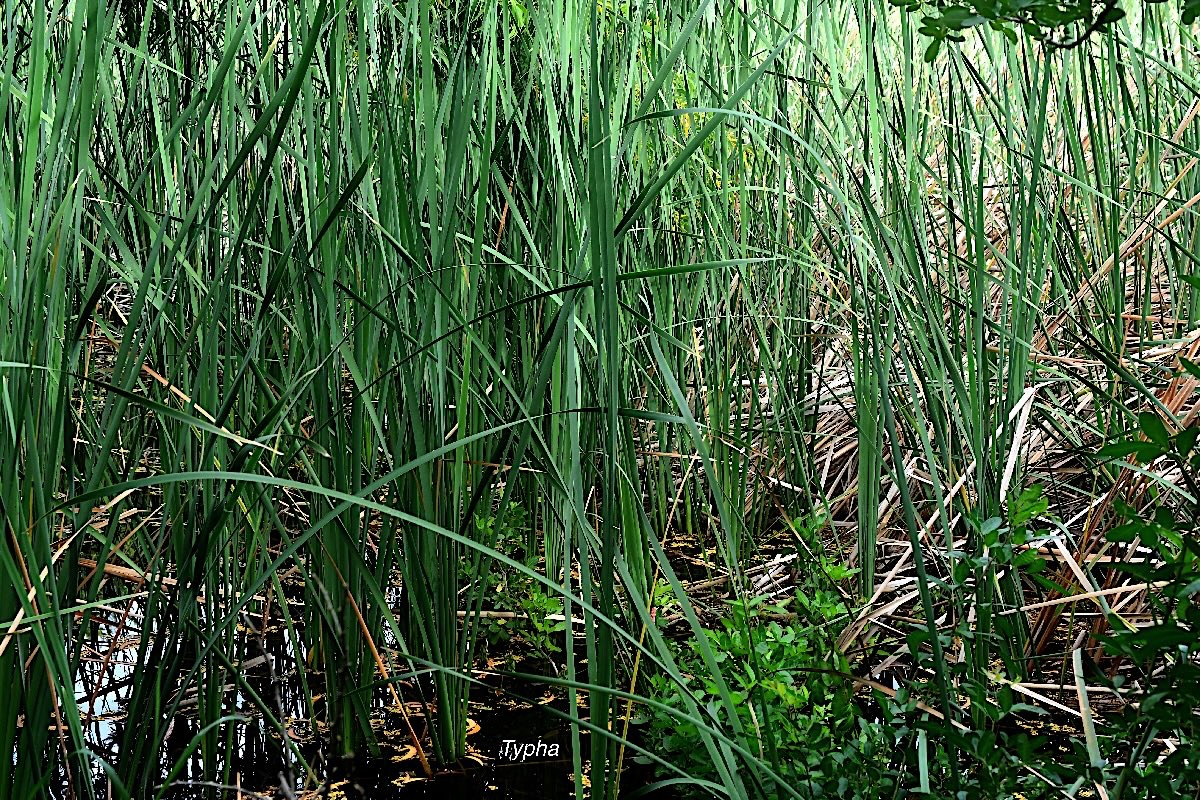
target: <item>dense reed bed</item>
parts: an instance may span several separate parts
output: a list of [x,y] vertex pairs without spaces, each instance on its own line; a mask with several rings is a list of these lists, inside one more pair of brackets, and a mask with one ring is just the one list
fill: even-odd
[[[0,796],[239,796],[242,777],[229,756],[251,724],[273,732],[279,777],[255,790],[290,797],[322,787],[336,756],[374,752],[382,707],[413,711],[400,733],[422,773],[467,756],[470,702],[499,666],[484,657],[501,574],[536,596],[546,657],[532,676],[564,694],[576,796],[615,797],[624,767],[640,752],[670,781],[733,798],[811,796],[838,784],[837,767],[791,761],[779,734],[756,722],[783,689],[732,684],[712,629],[752,624],[720,601],[829,596],[842,605],[818,618],[792,604],[767,616],[836,634],[796,676],[844,692],[862,725],[888,728],[886,778],[860,795],[967,791],[996,720],[988,704],[1013,697],[1058,716],[1097,757],[1105,731],[1095,687],[1129,667],[1103,645],[1112,614],[1149,619],[1153,584],[1111,568],[1158,555],[1106,539],[1121,514],[1196,502],[1181,470],[1088,455],[1146,430],[1146,411],[1171,435],[1194,424],[1197,377],[1182,367],[1199,349],[1195,203],[1200,197],[1196,39],[1168,7],[1150,6],[1069,51],[983,29],[926,64],[919,19],[878,0],[722,3],[444,2],[6,2],[0,83],[0,515],[0,686],[13,687],[0,702]],[[1034,769],[1048,795],[1134,796],[1117,772]],[[691,732],[691,763],[636,730],[653,714]],[[316,746],[302,746],[277,694],[295,686]],[[1193,745],[1161,727],[1147,741],[1171,753]],[[702,676],[709,695],[675,691]],[[281,649],[262,660],[268,629]]]

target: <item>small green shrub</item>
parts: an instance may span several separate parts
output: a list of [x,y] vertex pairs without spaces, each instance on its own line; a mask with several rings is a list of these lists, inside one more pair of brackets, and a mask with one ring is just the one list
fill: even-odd
[[[921,710],[914,695],[904,688],[885,704],[885,713],[905,757],[897,772],[905,774],[903,786],[937,796],[1026,798],[1096,795],[1099,786],[1110,800],[1200,796],[1200,603],[1200,470],[1199,427],[1171,434],[1155,414],[1141,414],[1139,431],[1131,438],[1100,449],[1100,460],[1132,459],[1155,472],[1172,472],[1191,500],[1178,492],[1159,491],[1149,509],[1140,511],[1118,501],[1114,506],[1122,522],[1106,533],[1108,541],[1119,546],[1136,543],[1152,551],[1148,561],[1113,562],[1111,567],[1153,587],[1148,592],[1151,623],[1136,627],[1110,613],[1110,632],[1101,638],[1106,656],[1121,658],[1125,668],[1110,681],[1105,670],[1093,670],[1086,679],[1090,685],[1106,685],[1120,694],[1126,703],[1119,713],[1095,714],[1095,738],[1090,744],[1082,730],[1052,738],[1016,732],[1003,723],[1017,712],[1045,714],[1041,709],[1016,702],[1009,687],[986,684],[967,670],[955,671],[957,690],[984,713],[972,730],[964,731]],[[1008,529],[995,519],[982,523],[980,532],[994,563],[1021,569],[1023,576],[1056,589],[1038,571],[1041,563],[1013,551],[1011,544],[1023,544],[1030,538],[1029,523],[1048,509],[1038,486],[1029,488],[1013,501]],[[966,587],[982,560],[958,554],[950,586]],[[929,655],[914,647],[918,660],[926,666]]]
[[[852,684],[839,674],[847,671],[846,659],[835,647],[838,620],[845,620],[848,611],[838,594],[821,588],[795,596],[795,615],[788,613],[789,602],[773,603],[763,596],[734,602],[718,628],[704,631],[733,699],[748,740],[741,743],[781,775],[801,796],[876,797],[890,784],[885,774],[884,728],[865,721],[854,702]],[[660,711],[649,718],[649,738],[661,755],[695,777],[713,779],[716,772],[701,741],[697,726]],[[694,698],[702,709],[720,701],[716,682],[708,675],[695,641],[679,647],[678,662]],[[682,712],[686,708],[679,686],[663,675],[650,678],[651,696]],[[783,798],[791,794],[768,783],[763,789],[764,797]]]
[[[486,601],[489,611],[515,614],[515,616],[484,616],[479,621],[479,630],[482,640],[490,651],[496,651],[515,638],[530,646],[546,660],[562,650],[557,636],[564,628],[564,621],[547,617],[563,614],[562,598],[547,594],[544,586],[526,574],[491,560],[479,557],[462,561],[461,574],[463,581],[473,582]],[[540,569],[540,555],[527,542],[528,514],[523,507],[509,504],[503,511],[475,514],[476,539],[536,571]],[[503,653],[510,662],[514,654],[510,647]]]
[[[1110,613],[1111,634],[1102,638],[1107,654],[1127,659],[1133,668],[1132,681],[1119,674],[1110,684],[1130,702],[1110,724],[1101,764],[1090,764],[1093,779],[1110,787],[1110,798],[1200,797],[1200,660],[1200,448],[1196,447],[1200,427],[1192,427],[1171,435],[1158,417],[1146,412],[1139,417],[1141,437],[1102,448],[1101,458],[1133,457],[1137,462],[1175,472],[1191,499],[1163,492],[1152,512],[1139,512],[1125,504],[1117,504],[1124,522],[1107,532],[1108,541],[1118,545],[1139,543],[1153,553],[1151,560],[1114,564],[1113,568],[1151,585],[1147,594],[1151,623],[1136,628]],[[1170,739],[1174,748],[1164,749],[1155,742]]]

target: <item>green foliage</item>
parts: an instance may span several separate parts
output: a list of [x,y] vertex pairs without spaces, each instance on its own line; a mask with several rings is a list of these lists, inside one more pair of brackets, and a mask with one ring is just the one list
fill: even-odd
[[[899,757],[892,766],[897,784],[910,793],[939,797],[1008,799],[1019,798],[1026,800],[1059,796],[1055,785],[1039,776],[1049,743],[1046,737],[1031,736],[1006,724],[1019,714],[1042,714],[1038,708],[1017,702],[1011,689],[1004,687],[982,701],[987,703],[991,720],[986,726],[960,729],[941,720],[919,707],[917,697],[905,687],[897,691],[895,698],[879,698]],[[974,701],[988,694],[981,686],[977,692],[967,685]],[[1037,773],[1028,768],[1037,765]]]
[[[1097,715],[1090,709],[1084,713],[1094,718],[1095,740],[1092,744],[1082,730],[1067,728],[1067,736],[1031,736],[1008,725],[1016,714],[1049,729],[1044,710],[1019,701],[1007,683],[976,679],[966,669],[954,672],[959,689],[977,711],[973,725],[964,731],[919,709],[915,694],[904,688],[884,707],[898,742],[909,741],[910,763],[901,771],[934,794],[957,791],[972,797],[1054,797],[1086,785],[1103,787],[1109,798],[1193,797],[1200,791],[1200,630],[1200,487],[1200,427],[1172,433],[1157,414],[1141,413],[1133,437],[1102,447],[1096,454],[1102,462],[1127,459],[1164,471],[1172,470],[1188,492],[1160,491],[1152,508],[1142,512],[1117,501],[1121,522],[1105,534],[1117,546],[1141,545],[1149,559],[1114,562],[1112,568],[1150,586],[1147,596],[1152,620],[1136,627],[1115,613],[1109,615],[1110,632],[1101,638],[1105,653],[1126,668],[1111,679],[1094,669],[1086,679],[1117,692],[1123,703],[1119,712]],[[1009,529],[992,519],[979,528],[991,561],[1018,569],[1038,581],[1041,561],[1013,551],[1036,535],[1029,527],[1049,511],[1040,486],[1033,486],[1013,498]],[[966,586],[985,559],[960,556],[955,565],[955,585]],[[945,778],[963,761],[968,766],[953,783]],[[962,625],[955,635],[978,637],[978,630]],[[913,652],[921,654],[919,634],[909,638]],[[1170,749],[1159,744],[1170,739]]]
[[[968,598],[976,611],[938,633],[940,646],[947,649],[956,640],[962,643],[964,658],[944,665],[956,695],[941,700],[936,682],[920,678],[898,689],[894,698],[878,697],[903,761],[895,766],[897,782],[910,790],[948,797],[1028,798],[1052,796],[1056,783],[1027,768],[1040,760],[1049,743],[1045,737],[1030,736],[1015,726],[1016,719],[1032,717],[1037,723],[1045,722],[1043,709],[1025,702],[1006,682],[1024,670],[1023,619],[1015,615],[996,615],[998,603],[1011,604],[999,591],[1002,575],[1013,585],[1029,579],[1060,589],[1041,575],[1046,565],[1034,549],[1023,547],[1044,534],[1043,526],[1056,524],[1040,485],[1034,485],[1011,496],[1005,516],[971,521],[973,548],[968,551],[950,550],[951,568],[947,581],[937,583],[941,594],[954,598]],[[933,675],[935,655],[927,626],[914,626],[906,638],[909,652],[924,675]],[[931,703],[954,710],[955,716],[949,719],[930,713]],[[994,674],[1001,664],[1008,676]]]
[[[1111,684],[1128,703],[1102,739],[1105,754],[1104,763],[1092,766],[1098,780],[1113,788],[1112,797],[1148,798],[1194,796],[1200,792],[1200,597],[1200,449],[1196,448],[1200,427],[1193,426],[1172,434],[1157,413],[1144,412],[1138,416],[1140,434],[1100,449],[1098,456],[1103,459],[1129,458],[1163,471],[1174,471],[1187,489],[1188,497],[1162,491],[1154,508],[1141,512],[1121,502],[1117,508],[1124,521],[1107,532],[1108,540],[1119,546],[1143,546],[1150,559],[1117,563],[1113,568],[1151,586],[1147,594],[1151,619],[1148,624],[1133,626],[1113,612],[1108,616],[1112,632],[1102,640],[1107,653],[1127,659],[1134,669],[1133,676],[1118,675]],[[1175,746],[1166,752],[1155,742],[1170,738]]]
[[[472,586],[474,596],[487,597],[488,611],[500,613],[482,616],[478,622],[478,630],[487,645],[511,659],[514,649],[502,647],[515,639],[531,647],[547,660],[561,651],[561,633],[564,629],[562,598],[548,594],[544,586],[530,575],[502,563],[478,555],[461,562],[460,576],[464,584]],[[509,504],[496,513],[477,513],[474,518],[476,539],[507,555],[531,571],[538,571],[543,563],[536,549],[529,545],[529,514],[521,505]],[[555,614],[559,619],[548,619]]]
[[[1048,514],[1049,506],[1040,484],[1035,484],[1013,497],[1008,510],[1008,526],[1001,518],[993,517],[978,525],[978,538],[981,548],[976,555],[952,551],[953,563],[952,584],[960,589],[972,587],[970,575],[981,574],[981,570],[1004,570],[1010,567],[1018,571],[1022,576],[1045,582],[1040,574],[1046,568],[1046,562],[1039,558],[1036,549],[1025,548],[1040,532],[1034,529],[1034,522]],[[1057,591],[1062,588],[1048,583],[1046,587]]]
[[[937,677],[915,691],[982,736],[960,747],[1006,771],[1017,746],[990,747],[989,654],[1019,644],[1019,614],[965,626],[1012,600],[1022,524],[997,491],[1007,452],[1022,452],[1012,411],[1028,387],[1040,390],[1030,421],[1054,457],[1123,412],[1126,388],[1160,371],[1142,345],[1162,339],[1128,310],[1196,321],[1194,196],[1200,189],[1191,112],[1197,56],[1168,13],[1146,15],[1129,43],[1077,59],[1053,58],[990,33],[963,45],[965,71],[924,66],[918,27],[883,0],[815,2],[327,2],[129,3],[7,2],[0,32],[0,280],[0,686],[14,688],[0,705],[0,796],[149,797],[236,783],[234,747],[250,714],[275,733],[300,783],[317,777],[249,663],[261,653],[241,620],[263,618],[288,641],[277,674],[299,689],[304,717],[327,714],[321,753],[362,751],[380,689],[426,705],[435,758],[453,762],[464,752],[476,620],[499,648],[519,639],[555,656],[572,686],[572,731],[607,723],[635,652],[650,575],[672,566],[652,545],[684,535],[717,542],[716,567],[738,577],[775,511],[770,499],[849,510],[858,529],[807,565],[839,582],[855,537],[863,596],[878,588],[873,557],[902,525],[912,538],[923,630],[912,639]],[[674,685],[683,658],[694,690],[675,695],[695,747],[670,751],[743,800],[774,771],[797,777],[763,720],[783,708],[783,742],[824,784],[841,795],[832,771],[872,784],[876,729],[851,749],[864,725],[831,675],[837,597],[807,584],[790,621],[743,607],[743,630],[647,631],[641,665]],[[939,739],[919,707],[897,746],[906,788],[921,785],[922,747],[930,787],[957,793],[954,727]],[[929,29],[937,42],[980,28],[1008,6],[932,3]],[[475,515],[499,493],[537,519],[536,541]],[[1141,659],[1195,627],[1168,597],[1158,641],[1126,642]],[[608,744],[593,735],[589,774],[591,796],[610,800]],[[89,696],[116,683],[128,725],[95,718]],[[1135,259],[1096,271],[1143,224]],[[1077,338],[1102,342],[1090,365],[1077,381]],[[952,649],[957,635],[974,649],[966,667],[927,651]],[[170,742],[191,714],[200,733],[184,755]],[[587,620],[577,628],[539,627],[554,611]],[[163,764],[208,786],[164,786]],[[404,610],[394,610],[387,581],[402,572]],[[372,644],[392,676],[419,671],[430,680],[384,681]],[[129,675],[96,675],[98,649]],[[1035,24],[1061,22],[1062,8],[1041,4]],[[522,614],[501,626],[464,610]],[[945,576],[965,533],[964,574]],[[1171,548],[1177,522],[1151,520]],[[681,590],[673,614],[695,618]]]
[[[874,797],[889,787],[886,765],[885,730],[865,720],[853,698],[853,684],[847,680],[848,663],[834,645],[840,622],[846,620],[847,608],[836,593],[819,588],[797,593],[794,612],[789,612],[790,601],[774,602],[763,596],[729,602],[729,615],[721,620],[719,627],[705,632],[724,679],[731,689],[744,729],[750,732],[745,748],[763,755],[801,796]],[[666,712],[657,711],[650,716],[647,737],[675,763],[694,776],[713,779],[716,775],[693,722],[682,722]],[[706,675],[696,642],[683,646],[677,660],[687,679],[686,689],[701,707],[711,707],[719,699],[713,676]],[[652,697],[681,712],[684,707],[681,688],[662,674],[651,677]],[[765,780],[760,797],[781,798],[789,795]]]
[[[1119,6],[1117,0],[969,0],[965,2],[950,2],[946,0],[890,0],[894,4],[909,13],[922,14],[920,32],[931,39],[923,55],[926,61],[934,60],[945,42],[962,42],[970,29],[985,25],[1002,34],[1016,44],[1018,30],[1031,37],[1061,48],[1078,46],[1095,33],[1105,30],[1126,16],[1125,10]],[[1180,0],[1180,16],[1183,24],[1190,25],[1200,14],[1200,0]],[[1161,4],[1167,0],[1143,0],[1148,5]]]

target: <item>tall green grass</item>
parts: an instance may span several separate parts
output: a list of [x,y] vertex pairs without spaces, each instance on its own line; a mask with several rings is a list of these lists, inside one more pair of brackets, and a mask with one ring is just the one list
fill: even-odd
[[[279,615],[311,713],[325,724],[331,753],[373,750],[371,716],[386,688],[426,704],[433,764],[462,759],[484,591],[460,577],[463,559],[530,571],[477,535],[476,518],[516,502],[530,510],[543,565],[533,576],[565,605],[563,673],[572,701],[577,796],[611,797],[634,656],[680,683],[671,648],[649,619],[656,576],[687,595],[662,543],[669,534],[691,537],[734,594],[779,514],[829,513],[834,554],[860,568],[858,595],[878,601],[899,540],[908,541],[926,644],[943,666],[941,633],[967,621],[979,633],[955,653],[980,677],[999,659],[1014,680],[1041,644],[1023,616],[996,613],[1028,602],[1015,572],[981,566],[973,592],[940,588],[957,558],[986,552],[978,523],[1005,514],[1015,492],[1054,470],[1057,456],[1129,427],[1128,385],[1152,382],[1157,369],[1131,348],[1128,308],[1184,320],[1165,331],[1142,322],[1131,332],[1171,340],[1194,324],[1195,215],[1194,38],[1159,8],[1078,50],[1052,53],[989,31],[926,66],[915,22],[882,2],[621,4],[325,1],[300,3],[6,3],[2,28],[0,247],[0,504],[4,521],[0,623],[0,737],[15,755],[0,761],[0,793],[25,798],[65,782],[79,795],[151,796],[163,788],[167,733],[188,690],[196,690],[195,756],[213,783],[234,784],[227,755],[245,715],[230,712],[226,683],[282,733],[286,723],[234,666],[258,651],[241,615]],[[683,609],[723,703],[687,709],[728,797],[757,796],[782,766],[743,727],[694,609]],[[131,593],[141,604],[111,638],[137,637],[126,724],[115,748],[104,747],[75,690],[82,663]],[[937,674],[934,694],[942,714],[968,725],[950,674]],[[1180,211],[1130,256],[1128,238]],[[303,584],[303,612],[287,610],[292,574]],[[104,578],[106,565],[145,576],[133,585]],[[1029,431],[1046,444],[1038,461],[1023,456]],[[1087,487],[1063,484],[1061,502],[1086,501]]]

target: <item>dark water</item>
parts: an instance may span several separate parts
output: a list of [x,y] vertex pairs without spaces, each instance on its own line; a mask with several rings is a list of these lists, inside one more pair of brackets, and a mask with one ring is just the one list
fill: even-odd
[[[458,764],[438,767],[433,779],[425,779],[403,716],[386,691],[379,691],[372,706],[372,723],[379,746],[379,754],[346,759],[329,759],[319,723],[315,725],[296,674],[282,674],[269,681],[264,661],[279,665],[297,662],[283,635],[267,636],[256,664],[252,658],[243,676],[288,726],[288,736],[316,771],[320,782],[296,789],[300,798],[378,798],[382,800],[416,800],[420,798],[494,798],[500,800],[574,797],[571,723],[548,709],[567,712],[566,691],[496,678],[472,691],[467,756]],[[185,763],[165,795],[173,800],[237,797],[235,786],[247,796],[287,797],[278,791],[281,784],[295,785],[303,770],[291,761],[278,732],[264,722],[251,700],[231,685],[225,697],[227,713],[242,713],[247,721],[229,726],[231,736],[215,760],[203,763],[197,751],[185,756],[199,731],[194,697],[185,696],[159,755],[160,780],[165,780],[179,759]],[[107,660],[85,661],[76,687],[96,752],[113,764],[130,725],[138,724],[125,714],[132,687],[134,649],[118,646]],[[653,782],[652,769],[634,763],[635,751],[627,750],[623,763],[622,795]],[[405,704],[410,723],[419,735],[426,732],[424,709],[416,701]],[[97,767],[93,775],[98,797],[108,796],[107,776]],[[307,673],[311,690],[321,693],[319,673]],[[589,753],[587,730],[580,730],[581,753]],[[51,796],[70,796],[65,785]],[[410,687],[400,692],[405,698],[416,697]],[[324,716],[318,702],[316,718]]]
[[[486,703],[472,703],[467,755],[458,765],[434,767],[434,778],[425,778],[400,714],[393,710],[385,711],[378,720],[379,754],[346,759],[322,760],[318,742],[305,743],[301,750],[316,763],[323,778],[321,786],[309,786],[312,796],[340,798],[377,798],[384,800],[491,798],[498,800],[525,800],[574,797],[571,725],[536,704],[523,704],[496,692]],[[230,753],[230,770],[239,775],[242,788],[273,796],[284,759],[277,736],[257,723],[241,727],[244,733],[235,752]],[[652,772],[647,766],[633,764],[634,750],[626,752],[621,792],[626,795],[654,780]],[[199,786],[181,786],[169,796],[181,800],[202,797]],[[181,726],[178,739],[168,743],[171,750],[186,743],[194,733],[192,724]],[[424,722],[414,702],[408,716],[418,732],[424,731]],[[582,752],[588,753],[587,731],[580,731]],[[547,703],[562,710],[561,699]],[[667,794],[654,794],[654,798],[666,800]],[[199,776],[199,763],[193,773]]]
[[[514,707],[475,711],[468,740],[469,754],[458,766],[442,770],[431,780],[422,779],[419,764],[404,740],[385,743],[383,757],[358,759],[332,768],[346,783],[338,785],[348,797],[393,798],[465,798],[484,797],[508,800],[570,797],[574,791],[570,726],[537,707]],[[395,752],[397,743],[408,758],[399,762]]]

